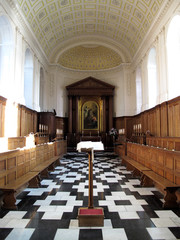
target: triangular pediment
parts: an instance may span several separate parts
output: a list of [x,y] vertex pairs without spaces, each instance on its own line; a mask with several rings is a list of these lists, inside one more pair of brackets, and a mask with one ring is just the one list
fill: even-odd
[[92,88],[96,89],[98,88],[99,89],[112,89],[113,91],[114,87],[114,86],[104,82],[98,79],[92,77],[88,77],[88,78],[83,79],[79,81],[67,86],[67,90],[74,89],[83,89],[87,88],[94,89]]

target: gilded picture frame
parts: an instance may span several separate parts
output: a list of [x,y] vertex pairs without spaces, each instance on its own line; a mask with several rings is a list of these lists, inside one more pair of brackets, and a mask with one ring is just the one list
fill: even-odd
[[85,130],[99,130],[99,105],[94,101],[87,101],[83,104],[82,109],[82,129]]

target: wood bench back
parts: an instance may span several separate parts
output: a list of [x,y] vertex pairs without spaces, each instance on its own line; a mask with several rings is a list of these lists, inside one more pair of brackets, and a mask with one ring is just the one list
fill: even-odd
[[176,151],[180,151],[180,138],[178,137],[154,137],[150,136],[152,137],[146,137],[146,143],[147,145],[161,148],[165,148],[169,150],[173,150],[174,149]]
[[[64,142],[58,143],[54,142],[52,143],[48,143],[37,145],[31,148],[23,148],[0,153],[0,186],[4,186],[12,182],[20,177],[24,175],[43,162],[52,158],[56,155],[56,156],[61,155],[58,153],[66,153],[66,149],[65,147],[66,143],[65,139]],[[63,149],[58,149],[61,148]]]
[[128,142],[127,145],[127,156],[147,167],[159,175],[178,185],[180,185],[180,152],[178,151],[171,151],[166,149],[153,147],[152,146],[142,145],[134,143]]

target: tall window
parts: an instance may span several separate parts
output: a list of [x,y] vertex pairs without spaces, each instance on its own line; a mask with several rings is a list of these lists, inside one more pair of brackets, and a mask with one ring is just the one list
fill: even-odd
[[137,113],[140,113],[142,109],[141,110],[142,106],[142,89],[141,74],[141,69],[139,66],[136,71],[136,101]]
[[40,110],[43,111],[44,109],[44,74],[42,66],[40,69],[40,100],[39,98],[40,106]]
[[24,91],[25,105],[30,108],[33,108],[33,60],[31,52],[29,49],[26,49],[25,56],[24,73]]
[[167,37],[167,53],[168,73],[168,99],[171,99],[179,95],[180,95],[180,16],[178,15],[172,19],[172,20],[169,26]]
[[14,53],[13,48],[13,34],[11,25],[7,17],[5,16],[0,16],[0,95],[1,95],[7,98],[11,98],[13,94],[14,89],[12,84],[13,84],[13,53]]
[[157,71],[156,56],[156,52],[155,48],[152,48],[149,53],[148,60],[148,88],[149,104],[149,108],[154,107],[157,103],[156,99],[157,97]]

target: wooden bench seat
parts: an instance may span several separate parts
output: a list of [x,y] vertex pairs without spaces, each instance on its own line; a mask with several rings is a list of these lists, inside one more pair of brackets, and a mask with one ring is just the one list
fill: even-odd
[[58,164],[59,156],[56,156],[52,158],[44,162],[43,162],[35,167],[35,168],[32,169],[31,172],[39,172],[40,176],[44,178],[47,177],[48,177],[48,171],[53,171],[55,166],[59,165]]
[[152,171],[143,171],[142,181],[141,182],[143,187],[149,187],[153,185],[158,185],[161,189],[165,191],[164,201],[163,206],[165,208],[177,208],[178,206],[176,192],[180,186],[177,185],[173,183],[161,176]]
[[48,177],[48,170],[54,171],[54,166],[58,164],[56,163],[59,159],[59,156],[56,156],[40,164],[34,168],[29,172],[18,178],[10,183],[3,186],[0,185],[0,189],[2,190],[4,194],[3,199],[3,208],[8,209],[17,209],[16,202],[16,194],[20,189],[25,187],[36,188],[40,186],[40,180],[39,175],[42,177]]
[[129,170],[134,171],[132,172],[133,176],[142,176],[143,171],[148,171],[152,170],[150,169],[138,162],[134,160],[127,156],[123,156],[122,159],[122,164],[126,165],[128,171]]
[[28,187],[27,186],[34,188],[32,187],[37,187],[39,186],[39,182],[38,177],[39,172],[35,172],[29,172],[22,176],[10,183],[5,185],[6,186],[0,186],[1,191],[2,190],[4,194],[3,199],[3,208],[10,209],[17,209],[16,202],[16,195],[17,191],[24,187]]
[[128,142],[127,145],[127,155],[122,157],[122,165],[124,162],[128,170],[133,171],[133,175],[137,175],[141,176],[141,185],[146,187],[155,186],[164,194],[164,201],[163,208],[178,208],[178,200],[180,203],[180,192],[179,194],[180,186],[180,174],[179,170],[180,156],[180,152],[167,150],[167,149],[156,148],[139,144],[136,144]]

